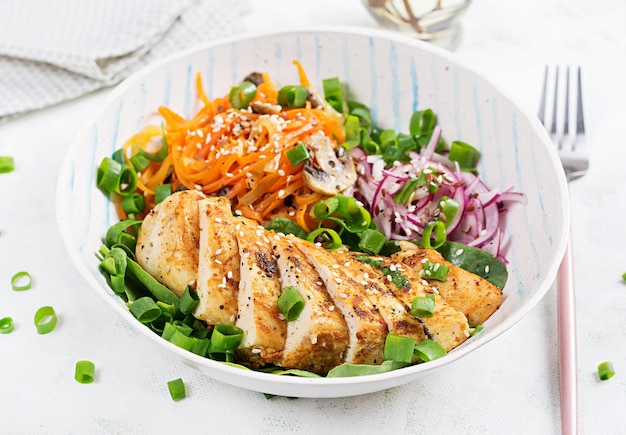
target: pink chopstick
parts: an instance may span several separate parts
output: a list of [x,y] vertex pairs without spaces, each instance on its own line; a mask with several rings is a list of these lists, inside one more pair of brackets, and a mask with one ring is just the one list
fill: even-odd
[[569,435],[578,433],[578,405],[577,358],[575,296],[572,253],[571,248],[571,234],[558,272],[557,283],[557,311],[558,333],[559,365],[560,387],[561,433]]

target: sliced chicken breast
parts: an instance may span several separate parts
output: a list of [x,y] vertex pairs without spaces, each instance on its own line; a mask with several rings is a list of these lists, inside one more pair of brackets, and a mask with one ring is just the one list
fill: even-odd
[[185,190],[173,194],[155,206],[145,218],[139,231],[136,249],[137,264],[180,297],[188,284],[194,284],[197,274],[200,233],[199,228],[198,201],[204,198],[203,193],[193,190]]
[[349,334],[349,342],[344,354],[344,362],[356,364],[381,364],[383,360],[384,345],[388,329],[386,323],[380,314],[378,309],[366,295],[367,288],[362,283],[357,265],[345,265],[346,259],[324,249],[305,241],[301,241],[294,238],[293,242],[300,249],[315,268],[324,283],[331,298],[345,319]]
[[267,362],[277,362],[281,358],[286,336],[286,322],[279,310],[277,302],[281,292],[278,269],[271,242],[268,236],[269,232],[252,220],[244,218],[237,218],[234,230],[234,234],[239,248],[240,268],[240,277],[238,295],[238,312],[235,324],[244,331],[244,336],[237,355],[254,367],[263,365]]
[[284,367],[301,369],[321,374],[325,374],[332,368],[342,363],[344,351],[348,344],[348,331],[345,321],[330,297],[322,280],[316,270],[301,251],[292,243],[293,236],[282,237],[274,234],[271,238],[277,260],[282,289],[291,286],[296,288],[305,301],[304,308],[297,319],[287,322],[287,333],[282,358],[278,364]]
[[236,222],[232,214],[229,200],[222,197],[208,197],[199,202],[200,245],[199,250],[199,263],[197,267],[196,290],[200,301],[193,314],[197,318],[204,321],[209,325],[224,323],[234,324],[237,316],[237,297],[240,275],[239,254],[237,242],[234,236]]
[[410,267],[422,278],[427,278],[422,275],[425,261],[443,263],[450,267],[446,281],[426,280],[432,286],[437,289],[439,293],[449,305],[465,314],[470,324],[474,326],[481,324],[498,309],[502,301],[502,291],[481,277],[452,264],[443,258],[436,250],[421,248],[401,251],[392,255],[393,260],[401,262]]
[[410,267],[402,263],[393,261],[386,257],[370,257],[374,260],[378,261],[382,270],[389,271],[388,277],[395,273],[400,274],[407,280],[395,280],[401,285],[397,285],[393,282],[389,283],[389,288],[409,312],[414,298],[430,295],[435,298],[435,309],[432,317],[423,317],[419,319],[424,326],[426,335],[435,341],[448,351],[459,345],[470,336],[468,321],[465,315],[451,306],[439,295],[434,287],[424,280]]

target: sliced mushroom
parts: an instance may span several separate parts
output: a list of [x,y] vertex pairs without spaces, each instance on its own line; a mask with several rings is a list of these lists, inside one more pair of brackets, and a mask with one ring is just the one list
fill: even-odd
[[353,185],[356,181],[357,175],[354,163],[343,147],[339,146],[334,149],[332,141],[327,136],[317,135],[312,135],[305,142],[311,154],[311,158],[304,164],[303,171],[303,177],[305,185],[309,186],[312,190],[329,195],[334,195]]
[[252,72],[245,77],[243,81],[247,81],[252,83],[256,86],[257,86],[264,82],[263,78],[263,74],[259,72]]
[[256,101],[251,103],[251,108],[254,113],[271,115],[280,113],[282,109],[280,105],[276,105],[269,103]]

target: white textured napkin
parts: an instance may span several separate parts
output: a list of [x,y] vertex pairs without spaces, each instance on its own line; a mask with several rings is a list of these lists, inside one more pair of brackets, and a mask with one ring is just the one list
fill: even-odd
[[0,0],[0,118],[16,115],[74,98],[102,87],[115,84],[144,65],[205,41],[233,34],[240,29],[239,18],[249,7],[246,0]]

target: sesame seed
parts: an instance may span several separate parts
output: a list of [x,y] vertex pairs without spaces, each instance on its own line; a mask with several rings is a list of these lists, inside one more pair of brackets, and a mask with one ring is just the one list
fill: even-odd
[[338,284],[342,284],[343,280],[340,278],[335,278],[336,283]]
[[392,278],[393,279],[391,275],[386,275],[387,281],[392,282]]
[[232,271],[228,271],[227,276],[228,279],[232,279],[233,275],[233,272]]
[[317,282],[316,280],[316,285],[321,286],[323,285],[323,282],[319,280]]
[[344,263],[344,267],[350,267],[351,263],[352,262],[348,261]]
[[336,306],[332,305],[329,307],[329,311],[334,311],[335,307]]
[[317,342],[317,336],[315,335],[311,336],[310,339],[312,344],[316,344]]
[[281,175],[281,177],[285,176],[285,171],[281,169],[280,168],[277,172],[280,177]]
[[216,261],[214,262],[221,265],[222,263],[223,265],[222,261],[221,261],[218,259],[213,260]]
[[333,263],[332,268],[337,269],[340,267],[338,264],[334,264]]
[[222,253],[223,252],[221,248],[218,248],[215,252],[216,255],[218,255]]
[[333,271],[332,270],[332,274],[333,276],[338,278],[339,276],[339,274],[337,272]]
[[238,224],[235,226],[235,228],[237,231],[240,230],[241,226],[242,225]]
[[278,198],[281,199],[284,197],[285,193],[286,192],[282,189],[280,190],[279,190],[278,194]]
[[315,244],[316,247],[320,247],[323,245],[321,244],[323,243],[317,242]]
[[242,238],[244,236],[244,232],[242,231],[240,231],[239,234]]
[[422,285],[426,286],[430,284],[425,280],[423,280],[421,281]]
[[231,172],[226,172],[224,175],[227,177],[234,177],[234,174],[230,173]]
[[364,273],[364,275],[363,275],[366,280],[369,279],[369,274],[368,273]]
[[251,353],[256,354],[260,354],[262,352],[261,349],[253,348],[251,351]]
[[459,255],[463,254],[464,250],[462,249],[458,249],[455,253],[456,256],[461,256]]
[[238,216],[242,216],[242,214],[241,210],[235,210],[235,214]]
[[340,297],[344,299],[348,297],[349,296],[345,293],[342,293],[338,295],[340,296]]
[[396,266],[392,264],[392,265],[389,266],[390,271],[395,271],[397,270]]
[[214,222],[221,223],[222,221],[222,219],[218,217],[214,219],[216,221]]
[[485,269],[485,273],[489,273],[490,269],[489,265],[486,265],[484,271]]

